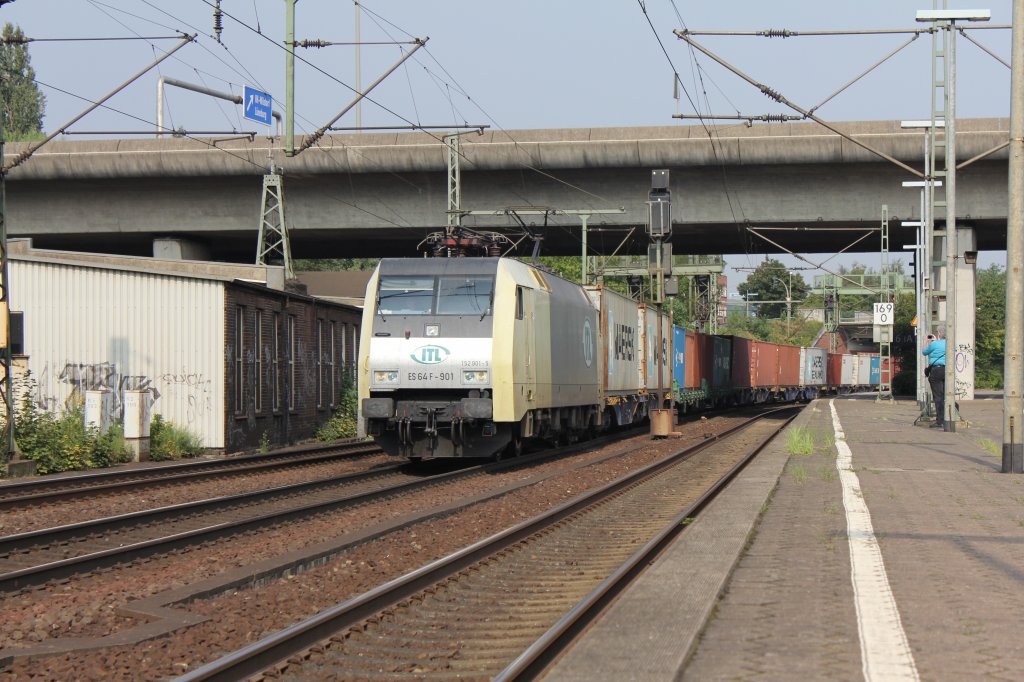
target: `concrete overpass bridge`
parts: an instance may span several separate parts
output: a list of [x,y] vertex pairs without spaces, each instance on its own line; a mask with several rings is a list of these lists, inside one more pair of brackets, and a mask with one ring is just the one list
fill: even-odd
[[[39,247],[151,255],[154,237],[189,239],[213,259],[251,261],[255,254],[263,175],[272,157],[285,174],[285,200],[294,256],[301,258],[415,255],[417,242],[446,223],[446,153],[439,137],[419,132],[328,136],[318,145],[291,159],[266,141],[165,139],[65,141],[53,142],[9,174],[7,188],[8,230],[12,237],[32,237]],[[701,126],[497,131],[463,137],[463,208],[482,210],[519,208],[588,209],[625,208],[622,215],[593,215],[588,243],[594,253],[611,253],[631,228],[644,225],[651,168],[671,168],[675,253],[725,254],[776,250],[750,232],[748,227],[791,228],[772,232],[771,238],[798,252],[832,252],[847,246],[859,229],[878,227],[883,203],[889,207],[894,245],[913,242],[912,230],[900,231],[897,221],[919,219],[919,190],[901,188],[901,181],[916,179],[909,173],[811,122],[720,128],[712,140]],[[976,228],[979,249],[1004,249],[1007,212],[1007,154],[1006,149],[973,163],[959,172],[957,206],[960,220]],[[921,130],[901,130],[897,120],[838,124],[844,132],[920,170],[925,148]],[[1008,140],[1008,119],[964,119],[957,123],[957,154],[963,162]],[[543,229],[545,255],[580,253],[580,222],[575,216],[552,216]],[[468,217],[468,227],[519,234],[518,222],[508,215]],[[625,252],[639,253],[646,241],[640,228]],[[853,251],[878,251],[877,237],[860,242]],[[9,159],[24,147],[7,145]],[[545,219],[534,215],[524,218],[541,226]]]

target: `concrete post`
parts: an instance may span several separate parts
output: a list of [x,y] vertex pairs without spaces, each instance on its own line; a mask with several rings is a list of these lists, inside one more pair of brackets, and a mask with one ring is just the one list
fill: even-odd
[[944,420],[944,429],[947,433],[956,431],[959,414],[956,403],[957,393],[956,386],[957,378],[956,363],[952,360],[957,344],[957,297],[956,282],[958,246],[956,219],[956,140],[955,136],[956,66],[955,42],[956,36],[955,26],[951,23],[944,28],[948,35],[948,52],[946,59],[948,78],[944,88],[945,112],[946,230],[945,244],[946,248],[945,260],[946,286],[946,353],[944,403],[945,415],[936,415]]
[[295,6],[296,0],[285,0],[286,8],[285,44],[286,50],[286,56],[285,75],[286,79],[285,104],[285,153],[290,156],[295,155],[294,136],[294,79],[295,73],[294,69],[295,55]]
[[1024,439],[1022,435],[1024,416],[1024,268],[1024,181],[1024,0],[1014,0],[1012,21],[1011,102],[1009,161],[1009,206],[1007,232],[1006,295],[1003,419],[1002,473],[1024,473]]
[[124,391],[124,436],[126,445],[132,453],[132,461],[145,461],[149,459],[150,447],[150,399],[151,395],[149,391]]
[[[976,293],[976,264],[967,263],[965,258],[958,258],[956,268],[956,310],[955,314],[956,326],[956,348],[946,348],[950,361],[955,362],[956,382],[954,393],[960,400],[974,400],[976,369],[975,363]],[[959,226],[957,232],[957,253],[962,255],[968,252],[977,252],[975,228]]]

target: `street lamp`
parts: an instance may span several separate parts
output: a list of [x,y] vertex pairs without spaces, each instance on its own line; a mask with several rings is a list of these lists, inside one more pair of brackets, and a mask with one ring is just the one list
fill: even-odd
[[759,293],[753,292],[748,292],[745,294],[741,294],[744,296],[745,304],[745,318],[750,318],[749,297],[757,297]]
[[789,284],[788,284],[776,276],[773,276],[773,279],[783,285],[786,291],[786,297],[785,299],[787,307],[787,334],[790,330],[792,306],[792,281],[793,271],[788,271],[789,279]]

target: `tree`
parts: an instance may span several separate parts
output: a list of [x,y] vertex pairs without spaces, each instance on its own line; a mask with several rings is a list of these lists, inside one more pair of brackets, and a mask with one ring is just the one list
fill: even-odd
[[342,258],[340,259],[293,259],[293,266],[296,271],[363,271],[374,270],[381,259],[371,258]]
[[45,106],[45,96],[39,91],[22,30],[10,23],[5,23],[2,33],[3,40],[0,44],[0,114],[2,118],[4,137],[8,140],[28,140],[38,138],[42,130],[42,122]]
[[1003,388],[1005,326],[1005,308],[1006,282],[1005,271],[999,266],[994,264],[988,268],[978,270],[976,279],[975,358],[976,386],[980,388]]
[[746,281],[738,286],[739,293],[757,305],[757,316],[766,319],[787,318],[787,298],[794,310],[799,302],[803,301],[810,289],[800,274],[791,274],[788,268],[776,259],[766,259],[749,276]]

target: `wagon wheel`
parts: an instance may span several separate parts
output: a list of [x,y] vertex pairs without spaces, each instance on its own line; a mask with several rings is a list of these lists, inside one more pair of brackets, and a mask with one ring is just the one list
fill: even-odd
[[524,444],[524,440],[521,434],[521,429],[519,424],[514,424],[511,428],[512,433],[510,442],[506,447],[504,451],[507,456],[512,457],[518,457],[522,455]]

